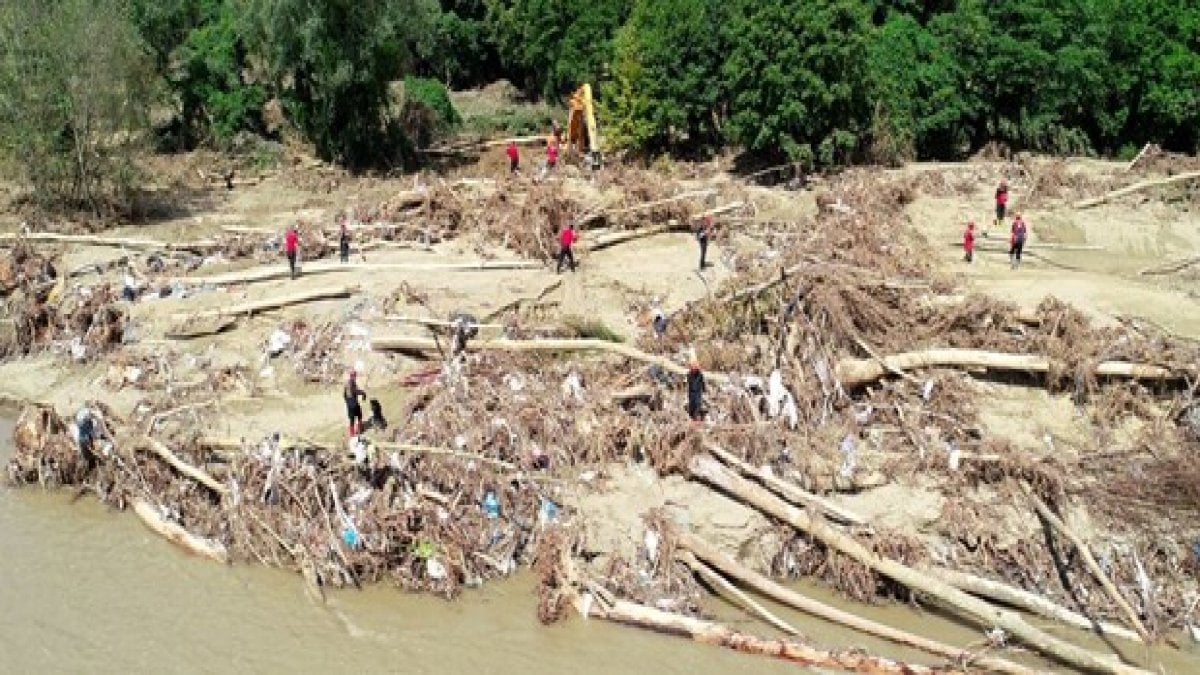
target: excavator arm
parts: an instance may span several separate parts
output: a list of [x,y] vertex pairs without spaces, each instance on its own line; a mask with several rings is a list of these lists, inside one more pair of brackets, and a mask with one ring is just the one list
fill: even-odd
[[567,129],[567,144],[582,154],[598,155],[600,151],[600,141],[595,116],[591,85],[586,83],[576,90],[569,99],[569,113]]

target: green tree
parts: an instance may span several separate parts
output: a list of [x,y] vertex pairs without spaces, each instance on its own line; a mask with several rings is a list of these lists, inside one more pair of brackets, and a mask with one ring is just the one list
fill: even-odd
[[419,54],[417,67],[421,74],[437,78],[448,86],[456,88],[472,87],[487,84],[503,76],[498,53],[487,24],[487,8],[483,0],[441,0],[441,11],[436,20],[434,37],[427,50]]
[[966,126],[974,111],[963,94],[962,84],[966,78],[959,63],[950,55],[942,38],[919,24],[914,17],[894,12],[884,24],[873,32],[868,48],[873,119],[872,141],[877,147],[874,159],[884,161],[922,157],[951,158],[966,150],[969,142]]
[[807,163],[833,164],[851,160],[859,149],[869,127],[870,111],[866,92],[867,72],[865,66],[870,25],[867,6],[859,0],[818,0],[801,4],[784,0],[738,0],[734,17],[729,23],[729,51],[722,70],[729,93],[730,114],[727,131],[730,138],[752,152]]
[[415,54],[427,49],[438,9],[435,3],[419,0],[254,0],[258,43],[277,91],[283,100],[290,120],[314,143],[321,157],[353,166],[402,162],[403,135],[393,110],[388,84],[401,78],[413,63]]
[[718,109],[721,97],[720,35],[713,27],[720,25],[721,5],[714,0],[639,0],[616,41],[611,85],[605,89],[612,92],[605,110],[610,137],[617,142],[649,152],[667,150],[675,152],[711,148],[719,142]]
[[149,128],[149,110],[157,92],[152,60],[131,21],[128,5],[121,0],[10,0],[0,12],[0,149],[22,169],[43,205],[87,208],[99,213],[109,207],[123,208],[130,205],[136,178],[135,155],[143,147]]
[[227,141],[240,131],[260,132],[262,128],[261,111],[267,97],[263,84],[248,80],[250,50],[245,40],[250,24],[246,19],[247,3],[243,0],[133,0],[134,18],[143,37],[152,48],[159,71],[169,84],[177,107],[176,140],[185,147],[212,140],[219,142]]
[[553,98],[563,95],[584,82],[598,82],[605,74],[605,67],[612,55],[612,37],[629,14],[634,0],[597,0],[587,3],[572,2],[568,0],[485,0],[488,10],[488,21],[493,39],[510,77],[528,93]]

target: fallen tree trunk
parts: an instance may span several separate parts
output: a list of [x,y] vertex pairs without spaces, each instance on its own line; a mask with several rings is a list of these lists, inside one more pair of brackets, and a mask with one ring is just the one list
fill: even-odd
[[[1107,251],[1106,247],[1098,245],[1070,244],[1036,242],[1027,245],[1024,251],[1028,252],[1032,250],[1091,251]],[[976,239],[975,246],[975,251],[988,251],[1008,253],[1010,249],[1008,241],[981,237]],[[954,248],[962,248],[962,241],[948,243],[947,246]]]
[[[372,442],[371,444],[377,451],[391,451],[399,453],[414,453],[449,457],[488,464],[504,470],[513,471],[520,469],[516,465],[506,461],[474,453],[431,446],[386,442]],[[313,449],[334,453],[343,452],[342,447],[308,441],[301,439],[280,439],[279,448],[284,451]],[[240,451],[246,446],[245,439],[206,437],[199,440],[198,445],[205,448],[228,451]]]
[[148,251],[169,251],[173,250],[194,251],[207,251],[220,249],[222,245],[218,242],[205,240],[192,242],[166,242],[144,239],[108,237],[93,235],[71,235],[47,232],[32,232],[13,234],[0,234],[0,241],[5,242],[21,241],[47,243],[62,243],[121,248]]
[[1148,276],[1172,274],[1178,272],[1195,265],[1200,264],[1200,256],[1197,256],[1156,267],[1142,269],[1138,273],[1139,275]]
[[203,471],[183,461],[162,443],[152,438],[146,438],[143,446],[164,460],[180,473],[211,489],[219,495],[224,496],[228,494],[228,488]]
[[[939,367],[953,367],[971,369],[985,369],[1037,373],[1048,373],[1054,364],[1043,356],[1014,354],[968,349],[945,348],[917,351],[885,356],[878,359],[843,359],[836,365],[837,377],[844,386],[857,386],[878,380],[890,372]],[[1132,379],[1167,380],[1181,378],[1180,374],[1159,366],[1118,361],[1106,361],[1099,364],[1094,371],[1099,376],[1125,377]]]
[[1030,493],[1030,497],[1037,512],[1052,526],[1072,543],[1088,569],[1112,600],[1121,610],[1129,626],[1134,629],[1146,644],[1150,644],[1153,640],[1128,602],[1100,567],[1086,545],[1037,495]]
[[578,224],[583,225],[604,216],[636,212],[675,202],[689,199],[709,197],[718,194],[716,189],[704,189],[681,193],[673,196],[625,207],[602,209],[581,218]]
[[581,247],[585,251],[597,251],[630,241],[655,235],[678,230],[687,230],[690,226],[690,222],[708,215],[716,215],[740,208],[744,206],[744,202],[735,202],[726,205],[702,212],[691,217],[688,222],[683,222],[673,219],[661,224],[639,229],[614,233],[590,242],[585,241]]
[[757,592],[787,606],[831,622],[871,635],[947,658],[965,666],[969,665],[999,672],[1026,675],[1035,671],[999,658],[981,658],[976,661],[970,652],[870,620],[815,600],[783,586],[741,564],[704,540],[692,534],[675,530],[673,534],[676,545],[690,552],[702,561]]
[[834,651],[820,649],[801,642],[765,639],[739,632],[719,623],[683,616],[625,600],[615,599],[611,602],[586,604],[579,602],[582,611],[586,609],[586,615],[675,635],[688,637],[697,642],[729,648],[740,652],[769,656],[805,665],[837,668],[853,672],[917,674],[962,672],[904,663],[866,654],[859,650]]
[[723,462],[749,478],[753,478],[775,492],[781,497],[795,504],[821,512],[836,521],[859,526],[868,524],[864,518],[825,499],[804,490],[798,486],[784,481],[765,471],[759,470],[715,444],[708,443],[705,448]]
[[[658,366],[677,375],[687,375],[687,367],[663,357],[647,353],[628,345],[594,338],[516,340],[504,338],[469,341],[466,348],[470,351],[487,351],[491,350],[517,352],[558,351],[562,352],[583,351],[602,351]],[[408,336],[380,336],[371,339],[370,343],[372,350],[383,351],[392,350],[414,352],[429,352],[438,350],[438,343],[431,338]],[[729,379],[727,375],[716,373],[705,373],[706,380],[725,382]]]
[[790,505],[761,488],[736,475],[710,455],[698,454],[689,460],[688,469],[691,476],[743,501],[764,513],[785,522],[819,540],[831,549],[839,551],[874,571],[934,600],[939,604],[954,610],[986,627],[997,626],[1041,653],[1084,670],[1124,674],[1136,673],[1143,675],[1147,672],[1098,655],[1052,636],[1031,625],[1015,613],[1002,610],[903,564],[878,556],[851,537],[800,509]]
[[1140,636],[1135,632],[1120,626],[1092,620],[1057,604],[1042,596],[1008,585],[959,571],[942,568],[933,568],[928,571],[942,581],[960,590],[1024,610],[1064,624],[1090,631],[1134,641],[1141,641]]
[[228,562],[228,555],[224,546],[216,542],[193,535],[177,524],[166,520],[161,514],[158,508],[145,501],[138,500],[133,503],[135,513],[150,529],[171,542],[196,555],[223,563]]
[[211,318],[230,317],[251,315],[284,307],[314,301],[330,299],[346,298],[358,292],[359,288],[356,284],[351,286],[327,287],[284,296],[279,296],[230,306],[225,308],[190,314],[183,318]]
[[[367,271],[476,271],[530,269],[541,268],[541,264],[530,261],[484,261],[457,263],[376,263],[354,262],[316,262],[301,266],[298,276],[344,272]],[[250,283],[290,278],[290,271],[288,267],[282,266],[257,267],[247,270],[224,273],[214,275],[177,277],[170,279],[172,283],[219,286]]]
[[742,605],[747,612],[759,618],[784,633],[793,636],[802,636],[801,632],[771,612],[727,580],[689,551],[677,553],[677,558],[689,567],[698,575],[732,597],[734,602]]
[[1129,186],[1112,191],[1098,197],[1082,200],[1072,205],[1077,209],[1090,208],[1120,197],[1136,193],[1154,187],[1164,186],[1200,178],[1200,171],[1191,171],[1164,178],[1142,181]]
[[[455,322],[418,317],[393,316],[384,317],[389,322],[406,323],[420,325],[428,327],[453,328],[457,326]],[[474,323],[472,326],[479,329],[491,329],[502,330],[507,327],[502,324]]]

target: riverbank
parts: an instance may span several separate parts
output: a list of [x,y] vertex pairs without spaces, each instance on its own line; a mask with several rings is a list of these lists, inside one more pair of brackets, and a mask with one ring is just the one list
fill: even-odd
[[[1022,485],[1028,485],[1097,548],[1144,621],[1173,636],[1182,624],[1196,579],[1188,567],[1188,519],[1170,517],[1147,530],[1146,492],[1121,473],[1132,462],[1149,473],[1169,471],[1175,454],[1143,455],[1147,442],[1187,449],[1192,400],[1174,381],[1197,363],[1186,342],[1116,321],[1107,307],[1085,306],[1091,319],[1055,303],[1019,306],[954,295],[987,279],[961,278],[951,259],[926,255],[957,234],[945,200],[969,205],[1001,173],[1022,190],[1021,167],[983,164],[943,167],[894,176],[855,171],[798,194],[743,185],[723,173],[675,179],[652,194],[637,191],[644,173],[566,173],[547,185],[478,175],[438,178],[422,198],[381,184],[317,198],[281,184],[232,195],[217,213],[138,231],[150,241],[211,242],[222,257],[195,268],[175,255],[159,270],[140,267],[153,289],[169,288],[167,298],[105,305],[126,312],[119,339],[94,341],[72,362],[69,320],[14,342],[31,354],[0,365],[9,395],[46,401],[63,416],[97,398],[121,419],[121,460],[93,475],[62,471],[75,455],[61,429],[42,428],[61,449],[57,471],[21,475],[88,484],[115,505],[152,497],[185,531],[220,543],[232,557],[301,570],[319,586],[348,584],[361,575],[448,594],[540,560],[541,616],[557,619],[598,583],[624,597],[694,615],[708,614],[701,586],[671,549],[671,528],[682,527],[762,573],[817,577],[855,598],[910,597],[894,580],[813,533],[798,534],[741,497],[706,488],[693,462],[715,445],[755,471],[764,466],[788,484],[865,524],[840,530],[878,553],[919,569],[942,566],[969,570],[1069,603],[1070,591],[1046,585],[1055,556],[1033,543],[1042,529]],[[275,231],[250,229],[288,221],[288,202],[304,206],[309,232],[327,229],[335,211],[357,213],[357,242],[373,267],[204,288],[203,277],[269,263]],[[468,311],[516,340],[626,339],[623,356],[543,355],[481,351],[454,367],[412,342],[455,311]],[[966,377],[952,362],[898,376],[899,361],[864,376],[883,355],[934,347],[1042,355],[1048,379],[1023,361],[1013,376]],[[339,382],[352,365],[393,424],[368,434],[377,449],[362,468],[346,460]],[[545,269],[454,269],[439,265],[549,257],[557,221],[598,211],[608,215],[585,233],[581,271],[561,278]],[[1071,198],[1120,178],[1110,173],[1049,196],[1041,180],[1046,219],[1031,200],[1034,242],[1088,244],[1105,217],[1062,225]],[[681,421],[682,392],[668,372],[682,367],[690,347],[710,374],[710,425],[698,428]],[[1131,285],[1123,269],[1062,270],[1033,257],[1019,274],[1030,284],[1088,283],[1105,274],[1114,289]],[[120,277],[113,271],[64,283],[53,301],[29,278],[9,306],[41,311]],[[696,253],[687,220],[723,206],[711,270],[689,271]],[[1119,624],[1126,618],[1076,558],[1070,584],[1089,590],[1085,608]],[[1093,377],[1094,363],[1122,360],[1164,372],[1160,386]],[[142,449],[141,429],[163,442],[184,465],[217,477],[216,495]],[[71,247],[53,263],[67,270],[125,255],[119,248]],[[1170,245],[1147,255],[1181,254],[1194,240],[1186,207],[1174,207]],[[350,296],[223,314],[220,309],[319,293],[333,286]],[[578,570],[547,567],[538,545],[546,538],[578,557]],[[675,316],[661,341],[646,334],[654,299]],[[1152,597],[1138,595],[1133,551],[1159,587]],[[196,332],[195,317],[206,310],[227,327],[212,336]],[[479,505],[489,488],[498,493],[502,514],[494,524]],[[1152,311],[1149,320],[1186,335],[1187,321]],[[258,450],[274,431],[284,435],[280,459]],[[269,497],[272,476],[301,496]],[[1168,292],[1190,299],[1187,279],[1174,279]],[[649,355],[665,373],[648,376],[638,354]],[[343,511],[365,544],[344,538]],[[280,332],[288,337],[277,357],[267,347]],[[329,254],[327,238],[313,237],[314,255]],[[678,232],[639,232],[676,220]],[[371,207],[367,193],[403,206]],[[1148,295],[1162,281],[1136,280]],[[785,389],[767,387],[773,367]],[[1106,499],[1115,485],[1126,501]]]

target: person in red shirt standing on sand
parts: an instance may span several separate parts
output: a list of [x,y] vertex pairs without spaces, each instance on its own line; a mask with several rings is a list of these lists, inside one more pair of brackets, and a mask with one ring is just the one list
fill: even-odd
[[1005,216],[1008,199],[1008,187],[1006,181],[1002,179],[997,188],[995,194],[995,210],[996,218],[995,220],[997,228],[1002,228]]
[[289,225],[285,234],[284,247],[285,253],[288,261],[291,279],[295,279],[297,275],[297,259],[299,235],[295,225]]
[[1010,263],[1012,268],[1016,269],[1020,267],[1023,248],[1026,242],[1027,232],[1027,227],[1021,215],[1022,214],[1016,213],[1011,227],[1010,248]]
[[576,265],[572,250],[573,245],[577,240],[577,236],[575,231],[569,222],[562,229],[560,233],[560,252],[557,261],[557,266],[556,273],[561,273],[564,261],[569,263],[569,269],[575,273]]
[[975,246],[975,225],[973,221],[969,221],[963,235],[963,247],[965,255],[965,262],[969,263],[973,263],[973,254]]
[[546,162],[548,170],[553,170],[556,166],[559,153],[559,148],[557,142],[550,142],[547,147],[547,158]]
[[510,173],[517,174],[519,167],[519,150],[515,141],[510,141],[505,151],[510,163]]

